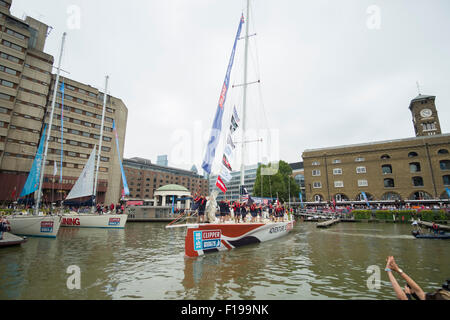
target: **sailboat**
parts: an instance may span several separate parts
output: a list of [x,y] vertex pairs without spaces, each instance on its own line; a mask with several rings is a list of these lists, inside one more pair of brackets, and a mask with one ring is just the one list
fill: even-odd
[[[94,147],[88,160],[81,174],[65,200],[78,199],[90,196],[94,200],[95,200],[96,190],[101,152],[102,147],[104,119],[106,104],[108,77],[106,77],[106,83],[105,87],[103,111],[101,128],[100,141],[97,159],[97,165],[95,165],[95,159],[97,146]],[[67,214],[63,214],[61,224],[62,227],[73,227],[96,228],[103,228],[124,229],[128,216],[125,214],[114,214],[110,213],[104,214],[99,214],[89,213],[79,214],[74,212]],[[114,121],[113,126],[113,130],[116,134],[116,139],[117,153],[119,154],[117,135]],[[123,173],[124,186],[128,189],[124,175]],[[121,169],[123,174],[122,164]]]
[[[288,234],[293,228],[295,222],[291,216],[285,217],[281,222],[274,222],[268,219],[264,219],[259,222],[250,222],[245,221],[241,223],[227,222],[220,223],[216,217],[217,206],[216,199],[221,190],[224,194],[227,190],[225,182],[231,179],[230,173],[231,169],[229,159],[235,146],[233,140],[233,133],[238,128],[239,116],[234,108],[231,120],[230,131],[227,136],[227,143],[223,155],[220,159],[222,163],[222,168],[216,183],[217,189],[213,190],[207,203],[206,212],[209,223],[176,224],[175,220],[165,228],[186,227],[185,246],[185,255],[189,257],[196,257],[210,253],[229,250],[246,245],[264,242],[278,238]],[[247,67],[249,28],[249,0],[247,0],[247,16],[245,21],[242,14],[240,21],[231,56],[213,124],[211,137],[208,144],[202,167],[206,173],[210,174],[215,156],[215,150],[218,144],[222,127],[222,119],[236,48],[237,41],[239,40],[243,24],[246,23],[245,45],[243,111],[242,122],[242,138],[245,134],[245,122],[247,97],[246,93],[247,81]],[[241,200],[246,196],[251,196],[243,194],[245,179],[244,152],[245,144],[243,138],[242,147],[241,180],[240,184]]]
[[[61,215],[45,215],[39,210],[40,204],[42,187],[44,179],[44,175],[51,130],[51,126],[50,124],[46,136],[46,126],[45,124],[36,155],[34,160],[26,182],[22,190],[20,197],[22,197],[37,192],[37,200],[35,204],[35,213],[31,215],[21,213],[12,215],[5,218],[10,232],[16,235],[56,238],[60,227],[61,219]],[[55,84],[59,83],[60,70],[66,34],[67,33],[63,33],[60,53]],[[51,111],[49,120],[49,124],[53,123],[53,120],[57,90],[55,88],[53,97]]]

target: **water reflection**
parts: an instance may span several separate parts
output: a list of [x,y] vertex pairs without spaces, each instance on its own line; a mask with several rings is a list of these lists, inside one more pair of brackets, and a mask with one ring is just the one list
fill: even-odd
[[[400,266],[426,291],[434,291],[450,273],[450,265],[447,257],[450,247],[450,241],[417,240],[410,235],[411,226],[394,224],[348,224],[342,223],[325,230],[317,229],[314,223],[298,223],[290,234],[283,238],[226,252],[220,252],[197,258],[184,258],[184,229],[164,229],[165,224],[151,223],[128,223],[125,229],[90,229],[62,228],[57,239],[30,238],[28,242],[19,247],[3,249],[0,253],[0,299],[221,299],[270,299],[394,299],[395,295],[384,271],[385,259],[388,255],[394,255]],[[372,264],[381,268],[382,285],[380,290],[368,290],[366,283],[368,276],[366,270]],[[66,271],[69,265],[78,265],[81,270],[81,290],[69,290],[65,284],[69,275]]]

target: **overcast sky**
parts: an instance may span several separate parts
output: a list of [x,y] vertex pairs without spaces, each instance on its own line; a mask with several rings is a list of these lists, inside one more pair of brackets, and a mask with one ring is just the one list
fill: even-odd
[[[442,131],[447,134],[450,127],[450,45],[448,41],[450,28],[450,2],[446,0],[421,1],[407,0],[350,0],[346,1],[252,0],[250,32],[258,34],[251,38],[249,81],[261,80],[261,85],[250,85],[248,119],[260,129],[266,128],[280,137],[276,147],[279,158],[289,162],[302,161],[301,155],[304,150],[318,148],[403,138],[414,136],[411,113],[408,108],[411,100],[419,94],[415,82],[419,81],[422,94],[435,95]],[[132,0],[126,1],[104,0],[13,0],[12,13],[18,17],[31,16],[54,27],[47,40],[45,51],[57,57],[63,31],[68,33],[63,68],[70,72],[70,78],[103,89],[105,74],[110,76],[110,93],[123,100],[128,108],[128,117],[124,158],[141,157],[155,161],[158,154],[169,154],[169,165],[189,169],[194,163],[200,168],[206,141],[216,109],[240,16],[245,6],[245,0]],[[243,41],[239,41],[231,83],[242,84]],[[235,103],[240,108],[241,89],[229,91],[227,113]],[[228,127],[228,112],[224,118],[224,127]]]

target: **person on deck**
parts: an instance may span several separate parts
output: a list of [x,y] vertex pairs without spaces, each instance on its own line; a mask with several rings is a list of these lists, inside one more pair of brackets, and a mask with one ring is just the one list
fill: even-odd
[[257,217],[257,208],[255,203],[253,203],[252,205],[251,203],[250,209],[250,213],[252,217],[251,220],[251,222],[258,222],[256,221]]
[[240,207],[241,209],[242,222],[244,223],[246,222],[247,208],[245,203],[241,203]]
[[240,218],[241,214],[240,207],[239,203],[236,200],[233,205],[234,217],[235,223],[239,223],[240,222]]
[[7,231],[8,229],[7,222],[6,224],[6,219],[2,218],[0,218],[0,240],[3,240],[3,233]]
[[205,197],[203,196],[202,195],[199,199],[199,210],[198,208],[199,221],[200,223],[204,223],[205,221],[205,216],[206,202],[207,202]]

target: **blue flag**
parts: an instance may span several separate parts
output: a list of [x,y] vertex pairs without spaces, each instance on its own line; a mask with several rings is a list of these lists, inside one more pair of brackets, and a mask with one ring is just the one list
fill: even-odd
[[124,193],[125,195],[129,195],[130,194],[129,189],[124,171],[122,162],[120,158],[120,152],[119,145],[118,136],[115,124],[115,122],[113,119],[113,131],[115,135],[116,145],[118,157],[119,162],[121,171],[122,178],[124,189]]
[[368,199],[365,193],[366,192],[361,192],[361,194],[362,194],[365,201],[369,208],[371,208],[370,204],[369,203]]
[[34,192],[38,189],[39,185],[40,175],[42,167],[43,157],[43,151],[44,143],[45,139],[46,125],[45,125],[38,149],[28,177],[20,195],[21,198]]
[[299,196],[301,204],[301,208],[303,208],[303,201],[302,194],[300,191]]
[[450,189],[447,187],[446,186],[446,191],[449,198],[450,200]]
[[231,56],[225,78],[223,86],[221,92],[218,105],[211,132],[211,136],[209,141],[207,147],[206,153],[202,164],[202,168],[209,174],[211,173],[212,164],[214,159],[217,145],[218,144],[222,127],[222,121],[224,110],[224,106],[229,86],[231,71],[233,65],[237,42],[240,36],[240,35],[244,21],[243,15],[240,20],[240,21]]

